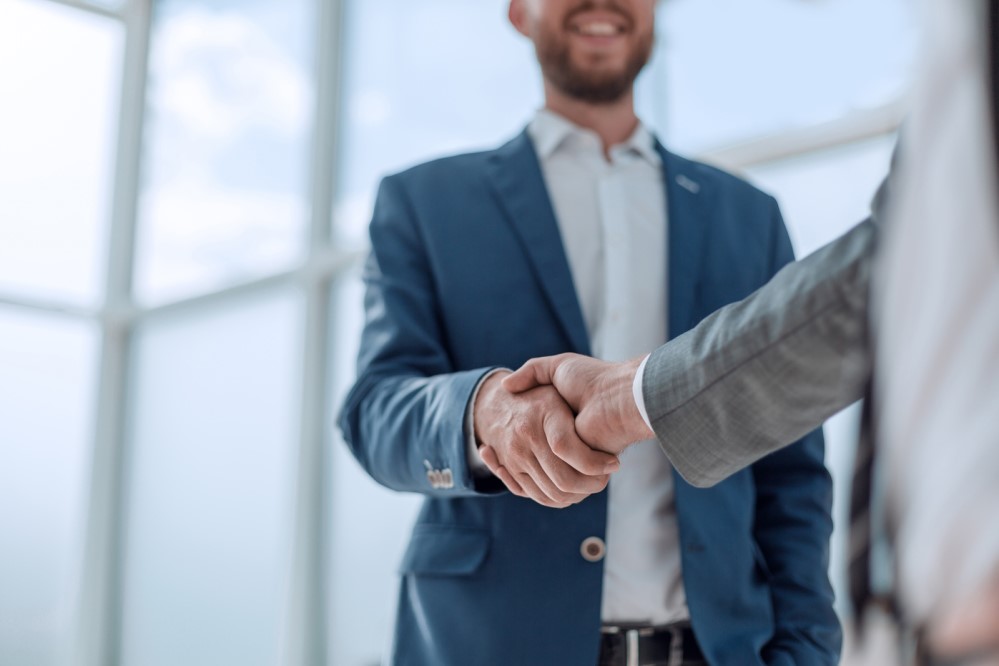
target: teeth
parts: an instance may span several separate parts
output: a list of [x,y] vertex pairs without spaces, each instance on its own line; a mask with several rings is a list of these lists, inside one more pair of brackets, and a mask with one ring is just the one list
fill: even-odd
[[579,29],[581,34],[595,36],[612,36],[617,34],[618,30],[613,24],[605,22],[595,22],[582,25]]

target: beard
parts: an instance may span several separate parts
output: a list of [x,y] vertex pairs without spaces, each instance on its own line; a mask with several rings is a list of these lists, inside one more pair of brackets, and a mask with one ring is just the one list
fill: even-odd
[[640,36],[639,41],[634,44],[623,67],[617,71],[597,71],[577,66],[572,57],[569,40],[562,35],[545,29],[536,40],[536,52],[544,76],[561,92],[575,99],[590,103],[605,104],[615,102],[630,90],[635,80],[650,58],[654,42],[653,31]]

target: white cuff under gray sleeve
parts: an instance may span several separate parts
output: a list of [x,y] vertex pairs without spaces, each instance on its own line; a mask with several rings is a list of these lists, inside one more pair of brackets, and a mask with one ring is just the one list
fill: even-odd
[[643,386],[644,370],[651,354],[644,358],[637,371],[632,385],[634,401],[643,420],[650,430],[653,430],[647,411],[644,399]]
[[503,368],[497,368],[485,374],[476,386],[466,408],[465,421],[466,456],[469,470],[473,477],[484,478],[492,476],[491,472],[480,456],[475,438],[474,417],[474,404],[484,381]]

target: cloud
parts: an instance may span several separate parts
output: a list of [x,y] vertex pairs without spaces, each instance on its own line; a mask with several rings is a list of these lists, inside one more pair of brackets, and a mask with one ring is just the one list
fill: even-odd
[[249,129],[262,129],[283,136],[298,136],[307,130],[312,108],[312,88],[308,71],[259,26],[243,15],[195,8],[170,17],[155,36],[150,76],[150,92],[154,110],[180,122],[184,130],[208,138],[234,140]]
[[142,206],[148,217],[148,235],[140,239],[139,264],[141,271],[137,281],[144,300],[162,301],[218,288],[247,279],[286,269],[298,259],[304,247],[307,207],[300,197],[289,194],[220,188],[214,183],[181,182],[155,191],[143,198]]

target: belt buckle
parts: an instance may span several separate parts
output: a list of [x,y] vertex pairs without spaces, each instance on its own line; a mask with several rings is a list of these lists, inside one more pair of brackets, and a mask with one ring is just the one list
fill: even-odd
[[639,629],[630,629],[625,632],[626,644],[626,666],[640,666],[639,653]]
[[670,634],[670,645],[669,666],[681,666],[683,662],[683,630],[678,626],[668,626]]
[[625,631],[626,659],[626,666],[641,666],[640,657],[640,638],[655,635],[655,627],[640,627],[638,628],[630,628]]
[[669,666],[681,666],[683,662],[683,633],[681,628],[677,626],[670,626],[658,628],[650,626],[644,627],[605,625],[601,628],[601,633],[608,634],[623,634],[625,651],[625,666],[641,666],[640,638],[656,635],[657,631],[666,630],[670,635],[670,643]]

